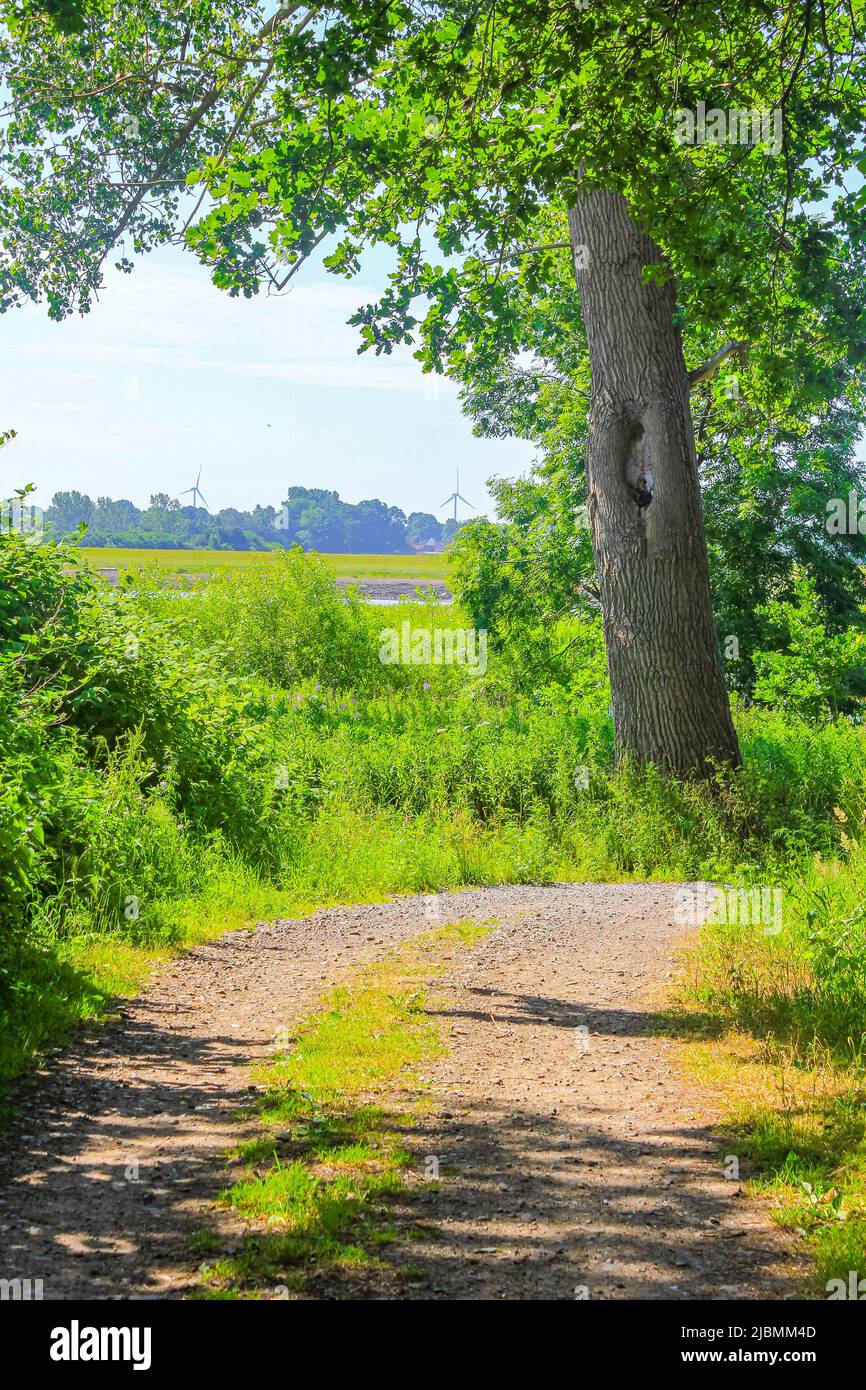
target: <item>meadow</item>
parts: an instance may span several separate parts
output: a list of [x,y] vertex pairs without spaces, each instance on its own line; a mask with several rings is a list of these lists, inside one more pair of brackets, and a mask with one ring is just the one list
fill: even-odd
[[[87,564],[97,569],[115,567],[123,572],[156,566],[169,573],[195,575],[242,571],[249,568],[273,563],[279,551],[182,550],[82,547],[80,553]],[[375,555],[322,553],[321,559],[335,577],[345,579],[390,578],[402,580],[448,580],[450,569],[446,554]]]

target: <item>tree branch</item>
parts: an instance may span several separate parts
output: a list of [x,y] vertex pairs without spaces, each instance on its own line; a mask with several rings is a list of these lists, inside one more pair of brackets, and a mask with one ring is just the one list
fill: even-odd
[[547,250],[558,249],[567,249],[571,246],[569,241],[563,241],[536,245],[509,252],[505,252],[494,258],[482,261],[481,264],[485,266],[494,265],[500,265],[502,261]]
[[[252,48],[238,58],[225,78],[214,86],[191,114],[167,150],[163,151],[154,172],[157,178],[168,172],[172,159],[182,149],[189,137],[207,114],[218,102],[229,85],[243,70],[246,64],[255,56],[262,45],[284,21],[302,8],[302,3],[286,3],[274,14],[252,39]],[[142,191],[130,201],[110,235],[110,245],[114,244],[127,228],[143,199]]]
[[728,343],[702,365],[687,372],[690,388],[711,378],[723,361],[732,355],[737,355],[742,362],[748,345],[745,341],[736,340]]

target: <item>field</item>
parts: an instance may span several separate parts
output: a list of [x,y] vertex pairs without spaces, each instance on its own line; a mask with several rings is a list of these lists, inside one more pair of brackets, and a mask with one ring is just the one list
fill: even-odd
[[[259,564],[268,564],[278,552],[104,548],[82,548],[81,553],[94,568],[133,569],[156,564],[168,572],[182,574],[209,574],[217,571],[244,570]],[[447,580],[449,576],[449,563],[446,555],[401,555],[323,554],[321,558],[338,578],[354,579],[385,578],[404,580]]]

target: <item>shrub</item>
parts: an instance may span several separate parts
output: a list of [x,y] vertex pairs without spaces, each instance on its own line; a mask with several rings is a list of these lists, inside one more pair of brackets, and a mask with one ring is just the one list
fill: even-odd
[[232,670],[258,676],[278,687],[290,689],[306,679],[341,688],[370,684],[382,671],[361,601],[351,592],[342,593],[324,562],[317,555],[306,555],[296,546],[271,558],[267,564],[237,572],[225,571],[213,577],[199,592],[195,601],[184,602],[180,619],[197,647],[222,648]]
[[862,697],[866,648],[866,634],[857,626],[833,634],[828,627],[826,611],[818,595],[815,583],[802,569],[797,569],[794,578],[795,601],[774,601],[757,609],[757,615],[764,618],[779,642],[778,649],[755,652],[753,660],[756,676],[753,697],[759,703],[810,719],[830,719],[841,710],[858,710],[857,699]]

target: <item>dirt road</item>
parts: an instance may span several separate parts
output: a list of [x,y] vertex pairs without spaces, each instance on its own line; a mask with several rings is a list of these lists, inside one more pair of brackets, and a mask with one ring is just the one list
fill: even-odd
[[[321,992],[354,966],[441,922],[471,919],[499,924],[473,951],[454,954],[453,971],[435,991],[451,1049],[427,1070],[438,1101],[406,1141],[418,1160],[393,1212],[400,1237],[388,1250],[385,1272],[362,1274],[340,1290],[343,1297],[574,1299],[782,1298],[795,1295],[801,1270],[787,1240],[770,1223],[766,1208],[744,1194],[741,1182],[727,1177],[713,1099],[688,1086],[673,1066],[673,1044],[648,1032],[650,1002],[673,969],[673,951],[684,930],[674,922],[675,889],[670,885],[573,885],[505,887],[364,907],[331,909],[306,920],[226,936],[157,971],[148,991],[125,1007],[118,1022],[63,1052],[22,1084],[0,1157],[0,1277],[42,1279],[45,1298],[181,1297],[195,1289],[198,1260],[187,1243],[208,1205],[230,1179],[224,1152],[258,1128],[233,1117],[251,1094],[250,1067],[270,1057],[276,1034],[306,1012]],[[243,1232],[222,1219],[226,1253]],[[307,1295],[333,1296],[327,1280],[312,1279]],[[417,1279],[389,1277],[388,1268],[419,1267]],[[418,1225],[437,1228],[435,1241],[416,1237]]]

